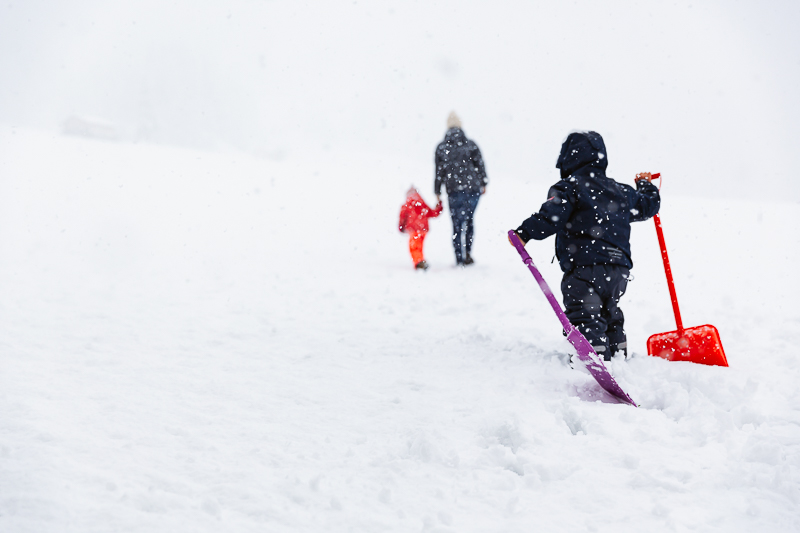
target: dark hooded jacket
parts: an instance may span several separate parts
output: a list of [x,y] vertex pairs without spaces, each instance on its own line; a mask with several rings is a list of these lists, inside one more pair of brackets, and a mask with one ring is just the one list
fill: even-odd
[[547,201],[516,230],[524,242],[532,239],[541,240],[556,233],[556,254],[563,272],[568,272],[577,266],[605,264],[618,265],[629,268],[633,266],[630,248],[630,222],[646,220],[658,213],[660,202],[659,190],[647,180],[639,181],[636,189],[606,177],[605,172],[608,163],[607,154],[602,137],[595,132],[571,133],[564,142],[556,166],[561,171],[561,180],[549,189]]
[[435,154],[436,177],[434,191],[437,196],[441,194],[441,188],[443,183],[448,194],[461,191],[478,192],[489,182],[486,173],[481,153],[478,147],[472,140],[468,139],[460,128],[450,128],[446,133],[444,141],[438,145]]

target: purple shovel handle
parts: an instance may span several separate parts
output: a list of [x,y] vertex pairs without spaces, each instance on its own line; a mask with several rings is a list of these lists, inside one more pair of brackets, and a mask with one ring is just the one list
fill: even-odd
[[603,388],[618,399],[635,406],[635,402],[625,393],[606,368],[602,360],[582,333],[570,323],[568,318],[560,306],[548,285],[534,264],[532,259],[525,249],[519,237],[514,230],[509,230],[508,235],[511,242],[517,250],[523,261],[527,265],[556,314],[564,330],[567,334],[567,339],[575,348],[579,359]]
[[527,265],[556,314],[564,329],[568,334],[575,329],[572,325],[546,282],[534,264],[532,259],[528,253],[516,232],[512,230],[509,233],[509,237],[522,259],[524,264]]

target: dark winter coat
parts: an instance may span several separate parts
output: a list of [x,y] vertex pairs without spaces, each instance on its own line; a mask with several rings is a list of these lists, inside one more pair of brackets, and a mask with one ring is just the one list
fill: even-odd
[[517,232],[525,243],[531,239],[541,240],[556,233],[556,254],[563,272],[568,272],[577,266],[613,264],[629,268],[633,266],[630,248],[630,222],[646,220],[657,214],[660,206],[659,190],[647,180],[639,181],[636,189],[605,176],[608,160],[603,138],[595,132],[571,133],[563,144],[556,166],[561,172],[561,179],[548,191],[548,199],[536,213],[522,223]]
[[489,182],[486,173],[481,153],[478,147],[472,140],[468,139],[460,128],[450,128],[446,133],[444,141],[438,145],[435,154],[436,177],[434,191],[437,196],[441,194],[441,188],[443,183],[448,194],[459,191],[479,192]]

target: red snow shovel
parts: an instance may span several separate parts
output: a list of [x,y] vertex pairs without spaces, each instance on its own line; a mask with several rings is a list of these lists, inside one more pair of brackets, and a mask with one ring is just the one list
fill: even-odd
[[[648,355],[657,356],[672,361],[688,361],[707,365],[728,366],[727,361],[717,329],[712,325],[705,325],[688,328],[683,327],[671,270],[659,215],[655,214],[654,219],[673,309],[678,330],[651,335],[647,342]],[[661,174],[654,174],[651,179],[659,178]]]

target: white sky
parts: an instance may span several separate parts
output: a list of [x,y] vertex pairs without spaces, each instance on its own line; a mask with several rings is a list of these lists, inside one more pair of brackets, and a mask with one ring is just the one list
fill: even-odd
[[491,179],[522,179],[546,186],[558,177],[553,165],[562,139],[573,129],[595,129],[607,139],[611,176],[625,181],[641,170],[662,171],[669,186],[685,195],[747,196],[756,192],[800,202],[800,188],[791,170],[800,120],[795,94],[800,80],[800,40],[794,29],[800,21],[798,2],[572,2],[564,5],[547,2],[293,2],[242,0],[226,2],[146,2],[8,2],[0,19],[0,122],[56,129],[69,115],[92,116],[112,122],[126,139],[214,148],[232,147],[268,156],[323,157],[326,150],[381,152],[424,182],[432,176],[432,152],[443,133],[446,115],[454,108],[462,117],[466,131],[483,149]]

